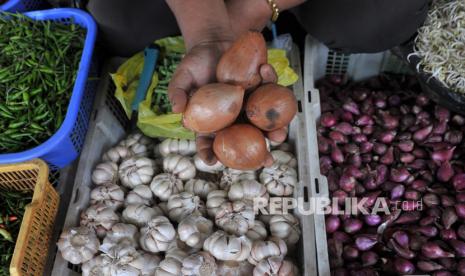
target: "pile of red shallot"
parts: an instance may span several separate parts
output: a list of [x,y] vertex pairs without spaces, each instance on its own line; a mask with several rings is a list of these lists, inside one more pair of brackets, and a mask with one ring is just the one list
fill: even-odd
[[[280,143],[287,137],[281,134],[289,124],[297,112],[297,101],[292,91],[285,87],[272,83],[266,83],[262,78],[263,65],[267,66],[267,52],[266,43],[262,34],[255,32],[248,32],[241,36],[223,55],[218,64],[216,74],[218,83],[208,84],[199,88],[190,99],[183,116],[183,123],[185,127],[201,135],[207,135],[214,134],[213,149],[215,155],[220,162],[230,168],[242,170],[255,170],[272,163],[272,157],[267,148],[264,132],[268,133],[268,137],[280,136]],[[196,145],[200,152],[209,145]],[[197,140],[203,143],[208,144],[208,140]]]
[[346,198],[366,199],[363,206],[369,211],[373,210],[376,199],[384,198],[391,213],[359,213],[331,214],[326,217],[326,227],[331,270],[333,275],[402,275],[406,274],[453,275],[465,275],[465,146],[464,142],[465,118],[436,104],[423,95],[415,78],[407,76],[382,75],[357,83],[344,83],[342,77],[329,77],[321,80],[316,84],[320,91],[322,113],[317,131],[321,171],[327,178],[331,197],[343,211]]

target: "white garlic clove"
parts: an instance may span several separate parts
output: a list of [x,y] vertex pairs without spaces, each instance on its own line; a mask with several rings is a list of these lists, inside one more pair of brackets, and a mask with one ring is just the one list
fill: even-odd
[[171,195],[177,194],[183,191],[184,187],[182,181],[171,174],[167,173],[163,173],[158,175],[154,177],[150,184],[150,188],[154,195],[162,201],[167,201]]

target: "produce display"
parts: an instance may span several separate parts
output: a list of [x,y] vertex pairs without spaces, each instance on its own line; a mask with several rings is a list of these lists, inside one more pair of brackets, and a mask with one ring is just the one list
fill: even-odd
[[14,251],[15,245],[20,228],[26,205],[30,203],[32,199],[32,194],[26,193],[12,192],[0,189],[0,275],[9,275],[9,270],[10,264]]
[[442,83],[446,87],[456,92],[465,93],[465,69],[463,65],[463,61],[465,45],[465,32],[463,28],[465,21],[465,2],[461,0],[433,0],[424,25],[418,29],[418,34],[415,40],[413,55],[420,57],[418,65],[418,69],[430,74]]
[[64,230],[58,243],[59,250],[64,259],[73,264],[82,264],[83,275],[242,275],[300,275],[293,259],[296,246],[301,234],[298,218],[292,214],[259,215],[254,212],[253,203],[256,198],[265,199],[292,196],[297,182],[296,159],[286,143],[270,147],[264,142],[265,151],[270,151],[275,161],[269,168],[258,170],[239,170],[228,168],[219,162],[211,167],[198,158],[195,142],[191,140],[177,139],[165,139],[159,143],[135,132],[104,153],[101,161],[90,174],[94,185],[90,192],[90,205],[80,214],[80,224]]
[[[322,99],[321,107],[322,113],[317,131],[321,172],[327,177],[330,196],[345,214],[331,214],[326,217],[326,226],[330,264],[333,275],[394,275],[415,274],[444,275],[465,275],[465,146],[463,138],[465,127],[465,118],[437,105],[422,94],[415,78],[408,76],[381,75],[362,82],[344,84],[342,77],[329,77],[317,83]],[[365,199],[363,206],[368,210],[368,214],[354,214],[345,209],[345,198]],[[372,212],[381,197],[385,200],[391,212]]]
[[213,151],[219,161],[228,167],[240,170],[256,170],[272,164],[273,157],[266,148],[265,132],[278,131],[289,125],[297,111],[297,101],[292,91],[286,87],[271,83],[264,84],[260,73],[262,65],[267,64],[267,52],[265,40],[259,32],[248,32],[240,37],[223,55],[218,64],[216,74],[218,83],[213,83],[200,87],[189,100],[183,116],[183,125],[198,134],[216,134],[213,144]]
[[0,39],[0,120],[0,152],[4,153],[24,151],[38,145],[53,135],[61,125],[65,117],[72,92],[82,52],[85,36],[85,30],[75,24],[64,24],[52,21],[37,21],[20,14],[1,13],[0,18],[0,27],[2,35]]

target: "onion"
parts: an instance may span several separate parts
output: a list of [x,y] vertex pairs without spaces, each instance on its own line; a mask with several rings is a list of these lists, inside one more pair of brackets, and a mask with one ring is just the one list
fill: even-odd
[[403,140],[405,141],[400,141],[397,145],[397,146],[401,151],[405,152],[409,152],[413,151],[414,147],[414,142],[410,140]]
[[198,133],[206,134],[213,133],[226,127],[234,122],[240,113],[242,106],[244,94],[244,89],[239,86],[228,85],[228,84],[213,83],[203,86],[196,91],[190,99],[183,116],[183,125],[187,128]]
[[461,193],[457,193],[456,196],[456,201],[461,203],[465,203],[465,192],[459,192]]
[[455,207],[456,213],[459,218],[464,219],[465,219],[465,203],[458,203],[460,204],[456,204]]
[[449,161],[444,161],[446,162],[443,162],[437,171],[436,175],[438,180],[444,182],[448,182],[454,175],[454,171]]
[[410,274],[414,273],[415,269],[415,266],[409,261],[405,259],[401,258],[395,258],[394,262],[394,266],[397,272],[401,274]]
[[354,119],[354,118],[353,114],[347,111],[346,111],[342,113],[341,118],[344,121],[349,123],[353,123]]
[[361,235],[355,238],[355,244],[358,250],[362,251],[366,251],[369,250],[374,247],[377,243],[378,242],[377,239],[376,235]]
[[343,250],[343,254],[344,258],[350,260],[357,259],[359,257],[359,253],[358,249],[353,246],[345,246]]
[[417,263],[417,267],[421,270],[426,272],[430,272],[443,269],[445,268],[439,264],[432,261],[418,261]]
[[452,123],[458,126],[464,126],[465,124],[465,117],[462,116],[458,114],[457,114],[453,116],[451,120]]
[[363,224],[360,220],[353,218],[349,218],[344,221],[344,231],[349,234],[352,234],[357,232],[362,228]]
[[333,142],[338,143],[344,143],[342,144],[348,143],[348,139],[345,135],[338,131],[332,131],[329,133],[329,137]]
[[350,237],[347,233],[341,231],[337,231],[333,233],[333,238],[337,240],[342,242],[343,243],[348,243],[352,241]]
[[444,136],[444,141],[449,143],[453,145],[457,145],[461,143],[463,138],[463,133],[460,131],[454,130],[450,130],[452,131],[447,131]]
[[370,214],[365,216],[364,217],[364,221],[367,225],[372,226],[376,226],[380,224],[382,220],[382,218],[378,215],[374,214]]
[[372,266],[376,264],[378,262],[379,258],[378,254],[372,251],[367,251],[362,253],[360,258],[361,258],[363,266]]
[[248,89],[255,87],[262,81],[260,74],[260,66],[267,63],[267,54],[266,43],[263,36],[258,32],[249,31],[240,36],[223,55],[218,63],[216,71],[216,77],[219,82],[236,84]]
[[382,154],[386,153],[388,147],[384,144],[380,143],[374,143],[373,151],[377,154],[380,155],[384,155]]
[[460,274],[458,275],[465,275],[465,259],[461,259],[458,263],[457,265],[457,269],[456,267],[458,273]]
[[349,98],[343,103],[342,107],[344,110],[349,112],[355,115],[360,115],[360,111],[357,104]]
[[456,191],[465,191],[465,173],[461,173],[463,174],[458,174],[453,177],[452,182],[453,185]]
[[333,142],[332,147],[331,158],[335,163],[340,164],[344,162],[344,156],[342,152],[338,146],[334,143]]
[[387,165],[391,165],[394,161],[394,157],[393,148],[392,146],[388,148],[385,154],[381,157],[380,161],[381,163]]
[[215,154],[221,163],[230,168],[241,170],[255,170],[261,168],[271,158],[271,154],[267,150],[265,138],[260,130],[250,125],[244,124],[237,124],[218,132],[213,143],[213,149]]
[[456,204],[456,200],[451,196],[447,195],[442,195],[440,196],[441,200],[441,204],[445,207],[447,207],[454,206]]
[[358,126],[364,126],[373,125],[374,123],[373,118],[367,115],[362,115],[355,121],[355,125]]
[[404,193],[404,198],[408,200],[416,200],[420,199],[420,195],[421,196],[419,192],[415,190],[411,190],[407,189]]
[[390,130],[380,133],[378,139],[383,143],[387,144],[391,144],[395,138],[397,134],[397,132],[393,130]]
[[388,243],[397,254],[402,257],[407,259],[411,259],[415,257],[417,255],[407,247],[404,247],[399,244],[393,239],[390,239]]
[[425,204],[425,205],[429,207],[438,205],[440,204],[440,200],[438,196],[436,194],[432,193],[428,193],[423,196],[423,201]]
[[397,243],[401,246],[405,248],[408,248],[409,246],[409,242],[410,240],[408,234],[405,232],[400,230],[395,232],[394,232],[392,236]]
[[333,126],[337,123],[337,119],[335,115],[329,112],[325,113],[320,116],[320,124],[325,127],[331,127]]
[[454,151],[456,147],[455,146],[449,149],[434,151],[431,155],[431,159],[438,163],[449,161],[450,161],[453,155]]
[[331,141],[320,135],[318,135],[318,140],[317,138],[318,144],[318,148],[320,153],[329,153],[331,142]]
[[413,137],[414,141],[419,142],[421,142],[425,140],[431,133],[433,129],[433,127],[434,126],[430,125],[426,127],[418,130],[414,133]]
[[[400,215],[395,222],[397,224],[407,224],[412,223],[418,221],[421,217],[421,213],[418,211],[412,211],[410,212],[405,212]],[[410,201],[405,201],[405,203],[408,203],[412,201]],[[406,208],[402,209],[405,210],[405,209]],[[403,205],[402,207],[404,207]]]
[[455,231],[452,229],[442,229],[440,232],[440,236],[442,240],[450,240],[457,239],[457,235]]
[[444,251],[437,243],[433,242],[427,242],[421,247],[421,251],[424,256],[431,259],[446,258],[453,258],[455,255],[451,253]]
[[391,191],[391,200],[395,200],[399,199],[404,195],[405,189],[404,185],[400,184],[399,184],[395,186],[394,187]]
[[345,122],[341,122],[334,126],[333,129],[342,133],[345,135],[352,135],[354,131],[352,126],[349,123]]
[[287,126],[294,117],[297,111],[297,101],[292,90],[276,84],[270,83],[261,86],[250,95],[245,106],[246,113],[251,123],[263,130],[268,131],[276,130]]
[[428,225],[429,226],[419,226],[415,227],[414,231],[415,231],[425,236],[430,237],[434,237],[438,234],[438,230],[436,227]]
[[448,121],[450,117],[450,111],[447,109],[439,105],[436,105],[435,108],[434,112],[436,119],[438,119],[440,121]]
[[430,225],[437,221],[437,218],[432,216],[427,216],[423,218],[419,221],[419,225],[422,226]]
[[458,219],[458,217],[453,207],[449,207],[445,208],[442,214],[441,220],[443,225],[445,228],[446,229],[450,229],[450,228]]
[[457,236],[461,239],[465,241],[465,224],[461,224],[457,229]]
[[331,215],[326,218],[326,231],[327,233],[331,233],[336,232],[340,225],[340,220],[337,216]]
[[457,240],[449,240],[449,243],[453,248],[457,254],[455,254],[459,257],[465,257],[465,242]]

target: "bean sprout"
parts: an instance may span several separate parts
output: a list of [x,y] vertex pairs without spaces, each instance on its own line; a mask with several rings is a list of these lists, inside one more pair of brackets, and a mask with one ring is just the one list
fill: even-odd
[[446,87],[454,90],[460,93],[465,93],[465,0],[434,0],[427,17],[425,23],[418,31],[418,35],[415,40],[414,52],[407,57],[418,56],[420,59],[417,69],[429,74],[441,82]]

